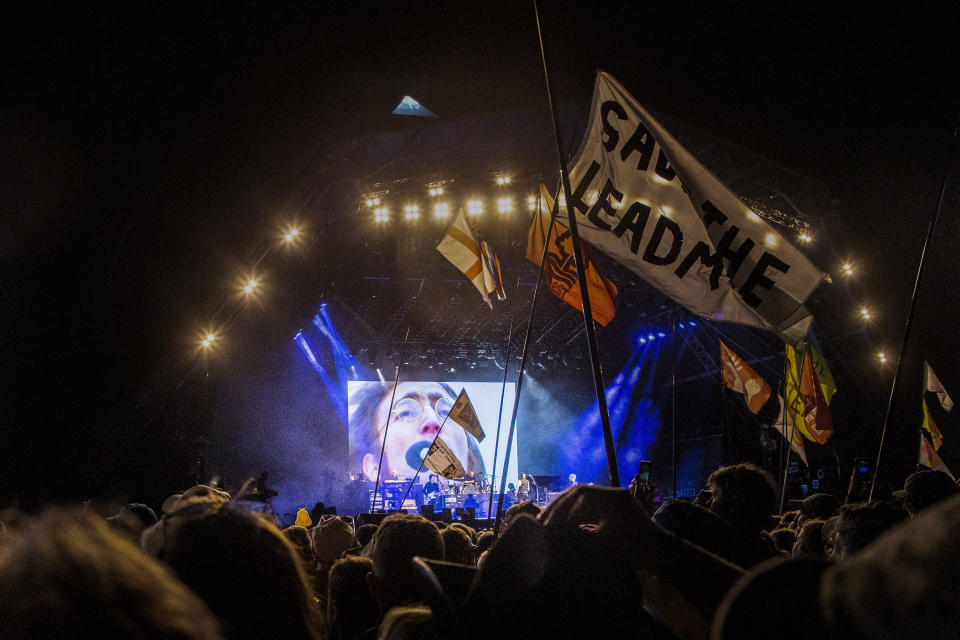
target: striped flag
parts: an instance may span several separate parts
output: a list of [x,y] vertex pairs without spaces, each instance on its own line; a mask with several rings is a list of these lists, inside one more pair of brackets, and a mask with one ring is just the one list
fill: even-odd
[[506,299],[500,279],[500,261],[486,243],[476,240],[461,208],[436,249],[465,275],[478,290],[489,307],[493,308],[488,294],[495,292],[500,300]]
[[957,480],[937,453],[934,447],[921,432],[920,434],[920,446],[918,462],[921,465],[934,470],[942,471],[948,474],[952,479]]
[[954,404],[944,387],[928,363],[924,360],[924,388],[925,392],[935,393],[942,408],[948,412],[952,410]]

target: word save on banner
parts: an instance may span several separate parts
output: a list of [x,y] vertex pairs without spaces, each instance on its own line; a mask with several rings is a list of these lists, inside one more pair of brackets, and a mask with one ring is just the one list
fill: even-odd
[[570,170],[573,205],[583,239],[628,267],[687,309],[702,316],[769,329],[792,343],[806,335],[813,317],[802,304],[825,275],[771,226],[762,220],[687,151],[610,75],[602,72],[597,76],[591,112],[584,138]]

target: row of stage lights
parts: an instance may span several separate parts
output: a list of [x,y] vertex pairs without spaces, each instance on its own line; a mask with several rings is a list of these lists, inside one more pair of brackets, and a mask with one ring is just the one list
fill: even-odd
[[[378,195],[372,195],[366,199],[366,206],[373,210],[375,223],[384,223],[390,221],[389,210]],[[239,289],[244,298],[256,295],[261,288],[261,280],[255,275],[250,275],[243,278]],[[299,227],[291,225],[284,229],[280,236],[283,245],[288,246],[295,244],[303,235]],[[449,202],[435,202],[433,206],[433,218],[441,221],[450,219],[452,211]],[[496,200],[497,212],[502,216],[508,216],[515,211],[514,199],[508,195]],[[484,200],[474,199],[466,202],[466,214],[471,217],[478,217],[484,213]],[[403,218],[409,222],[416,222],[421,217],[420,207],[416,204],[406,204],[403,209]],[[215,346],[218,336],[214,330],[204,331],[200,343],[202,350],[208,350]],[[441,183],[427,185],[427,195],[434,198],[444,196],[445,190]],[[859,308],[859,316],[862,321],[867,322],[874,320],[874,312],[865,304]],[[854,274],[854,265],[850,262],[844,262],[839,269],[843,278],[852,278]],[[644,344],[666,336],[662,331],[641,336],[640,343]],[[805,245],[813,242],[813,236],[807,231],[802,231],[798,236],[798,241]],[[511,178],[506,175],[497,175],[496,186],[503,187],[511,184]],[[876,358],[882,366],[888,363],[888,357],[884,351],[877,351]],[[527,207],[532,212],[536,207],[536,196],[528,196]],[[696,326],[695,320],[687,323],[691,328]],[[678,328],[685,329],[684,323],[679,323]]]
[[[644,344],[651,343],[657,340],[669,337],[668,334],[663,331],[652,332],[652,331],[645,334],[641,334],[638,340],[639,344]],[[677,328],[681,330],[696,327],[698,323],[693,320],[688,320],[690,321],[677,323]]]

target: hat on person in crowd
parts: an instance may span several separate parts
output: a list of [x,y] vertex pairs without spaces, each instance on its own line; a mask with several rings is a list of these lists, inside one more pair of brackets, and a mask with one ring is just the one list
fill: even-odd
[[894,492],[893,496],[902,498],[907,509],[911,514],[915,514],[919,511],[941,500],[957,493],[957,488],[953,481],[948,474],[938,470],[923,470],[914,473],[907,477],[903,489]]
[[955,606],[960,599],[960,554],[955,552],[956,541],[960,536],[960,495],[941,502],[881,534],[872,544],[842,563],[838,563],[824,574],[819,598],[821,611],[834,636],[853,640],[870,638],[878,640],[909,637],[926,639],[956,638],[960,623],[960,607]]
[[307,511],[303,506],[297,512],[296,520],[293,526],[296,526],[308,528],[312,525],[312,521]]
[[789,500],[789,506],[794,509],[799,509],[804,516],[813,518],[824,519],[828,518],[834,514],[840,506],[839,501],[832,495],[825,493],[817,493],[800,500]]
[[208,502],[226,503],[231,500],[230,494],[226,492],[207,485],[198,484],[181,493],[172,495],[163,501],[161,508],[164,514],[170,514],[190,505],[199,503]]
[[318,523],[312,533],[314,552],[319,562],[328,565],[340,557],[342,553],[356,544],[355,536],[352,528],[349,524],[337,517],[332,517]]

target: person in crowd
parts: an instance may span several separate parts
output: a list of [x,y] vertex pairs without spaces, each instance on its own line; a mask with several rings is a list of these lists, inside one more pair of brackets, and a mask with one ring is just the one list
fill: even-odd
[[469,536],[462,528],[451,526],[444,529],[441,533],[441,538],[443,542],[444,551],[443,560],[450,562],[461,564],[472,565],[476,564],[475,551],[475,547]]
[[343,553],[357,544],[354,532],[350,524],[338,517],[329,517],[319,522],[312,532],[313,549],[317,560],[318,570],[328,571],[332,565]]
[[366,548],[372,539],[377,529],[377,525],[367,523],[358,527],[356,533],[356,539],[359,546]]
[[830,494],[824,493],[815,493],[801,500],[790,500],[788,504],[798,512],[794,520],[795,524],[795,528],[798,532],[802,529],[805,522],[812,520],[825,520],[831,516],[835,515],[840,506],[839,500]]
[[708,480],[708,485],[712,493],[711,510],[728,522],[740,539],[741,547],[738,564],[746,569],[775,555],[775,550],[771,540],[763,532],[776,506],[777,492],[771,475],[750,462],[721,468],[712,473]]
[[660,507],[653,515],[653,520],[666,530],[705,549],[731,562],[737,563],[740,550],[740,541],[730,525],[722,518],[702,506],[682,500],[672,500]]
[[132,503],[124,506],[116,515],[107,518],[107,522],[113,527],[114,531],[131,542],[138,545],[143,531],[157,522],[157,517],[152,508],[145,504],[139,503]]
[[776,550],[781,553],[786,554],[791,554],[797,539],[797,533],[790,528],[779,527],[770,532],[769,536],[773,541]]
[[950,476],[940,470],[922,470],[908,476],[902,490],[894,492],[894,496],[902,498],[904,506],[911,517],[928,507],[955,494],[959,491]]
[[216,640],[221,637],[218,620],[204,602],[162,565],[114,532],[108,524],[93,515],[79,515],[71,510],[53,509],[36,518],[26,516],[14,518],[0,544],[0,639],[42,638],[79,639],[85,638],[196,639]]
[[193,502],[169,512],[153,527],[144,532],[142,544],[172,569],[178,577],[203,599],[220,620],[224,635],[231,639],[278,637],[286,640],[321,638],[323,631],[322,614],[296,551],[278,529],[263,516],[214,499]]
[[438,560],[443,559],[443,542],[436,526],[424,518],[416,515],[394,514],[385,518],[374,535],[372,552],[373,570],[367,577],[368,585],[382,614],[394,607],[421,601],[421,584],[416,575],[412,562],[414,556]]
[[465,473],[473,472],[482,478],[486,472],[477,439],[452,420],[444,422],[457,396],[449,385],[432,382],[401,382],[394,393],[393,385],[375,382],[361,384],[350,396],[351,414],[349,419],[351,456],[360,466],[364,477],[372,482],[376,479],[380,453],[382,448],[384,477],[390,471],[397,471],[399,476],[410,478],[415,476],[423,454],[437,433],[463,465]]
[[808,520],[798,534],[791,550],[793,556],[807,556],[825,560],[827,559],[823,536],[824,520]]
[[833,550],[833,558],[837,561],[845,560],[861,549],[865,547],[885,531],[904,520],[907,516],[906,512],[885,502],[851,503],[840,508],[834,539]]
[[425,640],[441,637],[435,623],[432,611],[427,607],[421,606],[400,606],[392,608],[384,617],[377,636],[377,640]]
[[504,528],[508,527],[516,518],[522,514],[526,514],[534,517],[538,517],[543,509],[531,501],[524,501],[515,504],[506,509],[503,515],[502,524]]
[[367,575],[373,571],[373,563],[369,558],[358,556],[347,556],[335,562],[329,572],[329,591],[326,614],[328,636],[329,640],[351,640],[360,636],[367,630],[377,625],[379,614],[376,603],[367,586]]

